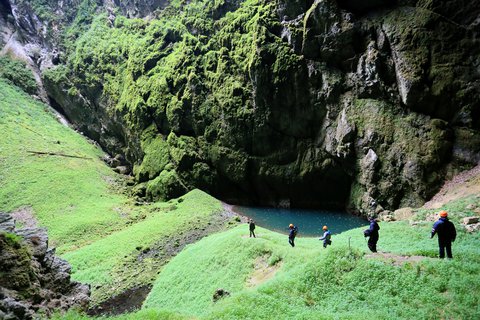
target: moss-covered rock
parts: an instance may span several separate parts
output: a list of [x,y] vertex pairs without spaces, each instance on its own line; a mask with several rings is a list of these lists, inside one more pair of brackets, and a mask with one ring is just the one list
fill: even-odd
[[184,184],[180,178],[175,170],[163,170],[158,177],[148,182],[146,190],[146,196],[151,200],[159,200],[164,201],[172,198],[176,198],[186,193],[188,189]]
[[97,15],[72,23],[65,33],[64,61],[56,68],[43,74],[50,95],[80,129],[113,153],[123,153],[134,166],[136,182],[147,184],[146,193],[150,199],[164,199],[196,186],[226,200],[266,204],[289,203],[294,206],[349,206],[366,211],[372,198],[385,209],[394,209],[401,205],[420,205],[440,187],[445,174],[477,160],[480,148],[476,138],[466,143],[467,134],[478,135],[480,123],[478,67],[478,41],[473,17],[479,8],[465,0],[462,7],[454,1],[365,1],[360,4],[353,1],[244,0],[220,1],[163,2],[161,8],[147,19],[133,18],[145,15],[151,2],[121,4],[120,8],[88,6],[83,12],[97,11]]

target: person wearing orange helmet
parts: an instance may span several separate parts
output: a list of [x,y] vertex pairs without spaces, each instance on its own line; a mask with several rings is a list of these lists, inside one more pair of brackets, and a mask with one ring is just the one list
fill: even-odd
[[328,246],[326,245],[331,245],[332,241],[331,240],[331,232],[329,231],[327,226],[323,226],[322,231],[323,229],[324,233],[323,236],[318,240],[323,240],[323,247],[325,248]]
[[440,218],[434,223],[431,233],[431,237],[432,239],[436,233],[438,235],[439,253],[439,258],[445,258],[445,249],[449,259],[453,258],[451,247],[452,242],[454,242],[456,238],[456,230],[454,225],[448,218],[448,213],[445,211],[440,211],[439,214]]

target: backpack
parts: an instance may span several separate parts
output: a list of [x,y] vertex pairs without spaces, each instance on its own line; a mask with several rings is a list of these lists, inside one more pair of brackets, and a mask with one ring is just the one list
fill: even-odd
[[293,233],[296,238],[298,232],[298,228],[296,225],[293,230]]

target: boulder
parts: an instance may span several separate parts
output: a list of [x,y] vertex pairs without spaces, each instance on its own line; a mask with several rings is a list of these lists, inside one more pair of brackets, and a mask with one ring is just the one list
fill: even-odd
[[56,311],[69,309],[75,307],[85,311],[88,307],[90,292],[89,286],[70,281],[71,267],[67,262],[55,256],[55,248],[48,249],[48,236],[45,229],[39,228],[26,228],[19,230],[14,229],[12,233],[0,232],[0,268],[2,275],[0,279],[0,319],[11,319],[16,320],[48,318]]
[[16,231],[16,234],[24,238],[24,239],[29,245],[32,249],[32,253],[34,257],[38,258],[41,260],[44,258],[47,251],[48,245],[48,239],[47,230],[43,228],[27,228],[21,229]]
[[480,230],[480,223],[475,223],[477,224],[473,224],[465,225],[465,228],[468,233],[471,233],[476,232]]
[[226,297],[230,296],[230,294],[229,292],[221,288],[216,290],[213,296],[213,302],[216,302],[221,299]]
[[466,225],[470,225],[475,224],[479,222],[480,218],[476,216],[470,216],[472,217],[467,217],[463,218],[463,224]]
[[118,166],[113,169],[113,170],[118,173],[124,175],[126,175],[130,173],[130,170],[128,166]]
[[12,232],[15,228],[15,222],[11,215],[6,213],[0,212],[0,230],[3,230],[8,232]]

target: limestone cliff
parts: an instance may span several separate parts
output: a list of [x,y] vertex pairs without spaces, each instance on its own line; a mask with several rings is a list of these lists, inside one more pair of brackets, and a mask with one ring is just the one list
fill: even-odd
[[479,40],[480,4],[474,1],[388,0],[355,1],[345,0],[299,0],[145,1],[47,1],[41,2],[57,14],[53,18],[41,13],[40,2],[10,1],[2,0],[2,4],[13,13],[6,18],[24,38],[23,46],[35,41],[50,53],[52,63],[36,62],[52,103],[66,114],[79,129],[97,141],[109,152],[122,155],[130,165],[137,181],[136,194],[152,199],[175,197],[194,187],[202,188],[227,201],[273,205],[347,207],[367,213],[374,199],[378,210],[420,205],[431,197],[448,176],[480,161],[480,80]]

